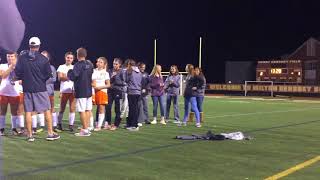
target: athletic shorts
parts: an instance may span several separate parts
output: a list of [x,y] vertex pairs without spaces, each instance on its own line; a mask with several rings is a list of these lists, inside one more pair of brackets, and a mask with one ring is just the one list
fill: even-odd
[[25,92],[24,95],[24,106],[25,112],[36,112],[41,113],[51,109],[51,106],[49,96],[47,92],[46,91],[44,92],[31,93]]
[[1,96],[0,100],[0,104],[2,105],[11,104],[19,104],[20,102],[20,97],[18,96]]
[[24,94],[22,93],[20,93],[19,99],[20,99],[19,103],[23,103],[24,101]]
[[98,105],[104,105],[108,104],[108,96],[106,92],[101,91],[97,91],[95,94],[94,98],[95,100],[95,104]]
[[88,98],[76,98],[76,111],[79,112],[91,111],[92,109],[93,104],[92,101],[92,97]]
[[66,103],[69,99],[70,102],[74,101],[75,98],[73,93],[61,93],[61,102],[65,102]]

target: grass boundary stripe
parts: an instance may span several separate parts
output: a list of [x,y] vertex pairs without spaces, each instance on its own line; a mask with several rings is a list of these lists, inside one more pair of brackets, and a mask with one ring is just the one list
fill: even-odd
[[276,180],[289,175],[290,174],[291,174],[306,167],[311,165],[319,161],[320,161],[320,156],[318,156],[309,160],[299,164],[293,167],[279,173],[269,177],[264,180]]

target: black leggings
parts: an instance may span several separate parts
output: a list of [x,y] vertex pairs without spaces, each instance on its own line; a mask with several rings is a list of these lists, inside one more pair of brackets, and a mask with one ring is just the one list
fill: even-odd
[[127,125],[129,127],[138,127],[138,123],[139,113],[139,107],[140,95],[132,95],[128,94],[129,113],[129,115]]

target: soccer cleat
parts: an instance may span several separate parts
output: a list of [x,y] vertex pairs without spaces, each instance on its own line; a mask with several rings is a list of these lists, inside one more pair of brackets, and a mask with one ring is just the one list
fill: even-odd
[[32,128],[32,134],[37,134],[37,128]]
[[63,131],[63,129],[62,124],[58,124],[57,127],[58,130]]
[[57,134],[51,134],[53,135],[48,135],[46,139],[48,141],[52,141],[60,139],[60,136]]
[[69,125],[69,130],[70,132],[74,132],[74,128],[73,125]]
[[21,134],[19,131],[18,132],[16,128],[13,128],[12,130],[12,134],[13,136],[17,136]]
[[202,127],[200,123],[196,123],[196,125],[194,125],[198,128],[201,128]]
[[86,130],[82,130],[78,133],[75,133],[75,136],[82,137],[87,137],[91,135],[91,133],[84,131]]
[[132,127],[129,129],[128,130],[132,132],[139,131],[139,127]]
[[61,130],[56,127],[55,128],[54,126],[53,131],[57,133],[63,132]]
[[127,130],[129,130],[133,128],[134,127],[126,127]]
[[37,128],[36,133],[40,133],[44,131],[44,128],[42,127],[38,129]]
[[144,125],[142,123],[138,123],[138,127],[142,127]]
[[32,136],[28,137],[27,136],[27,141],[30,142],[34,142],[35,140],[36,139]]

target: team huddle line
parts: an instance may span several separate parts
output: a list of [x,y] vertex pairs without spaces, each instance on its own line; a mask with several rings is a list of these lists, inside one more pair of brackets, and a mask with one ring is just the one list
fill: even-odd
[[[174,122],[179,126],[186,126],[188,120],[196,119],[195,127],[200,127],[203,120],[203,104],[206,81],[201,69],[190,64],[186,65],[187,75],[185,79],[184,98],[184,117],[180,119],[178,98],[180,93],[181,77],[176,65],[171,66],[169,76],[165,80],[161,73],[161,65],[155,65],[151,73],[145,72],[146,64],[141,62],[137,63],[132,59],[128,59],[123,63],[119,57],[113,60],[112,68],[109,67],[106,57],[99,57],[96,62],[96,69],[87,56],[87,50],[83,48],[78,48],[75,55],[71,52],[65,53],[65,64],[59,66],[57,70],[50,63],[51,57],[47,51],[40,52],[41,43],[39,37],[32,37],[29,41],[29,50],[22,51],[18,56],[16,52],[7,52],[7,63],[0,65],[1,82],[0,87],[0,136],[5,135],[5,119],[8,105],[10,105],[11,113],[11,126],[13,135],[25,134],[29,142],[35,141],[34,134],[43,132],[46,119],[48,135],[46,139],[50,141],[61,139],[58,133],[65,129],[62,125],[63,118],[67,103],[69,103],[69,131],[74,132],[75,112],[79,113],[82,126],[74,136],[90,136],[92,131],[100,131],[104,129],[114,131],[120,127],[122,120],[126,120],[125,128],[130,131],[138,131],[143,124],[157,124],[158,105],[160,105],[160,124],[165,125],[169,122],[170,107],[172,102],[174,107]],[[56,112],[54,106],[54,84],[58,79],[60,83],[60,110]],[[150,94],[153,104],[153,119],[149,121],[148,99]],[[115,116],[113,124],[111,119],[113,103]],[[94,116],[92,112],[94,104],[98,107]],[[75,57],[79,60],[73,65]],[[36,128],[39,121],[40,129]]]

